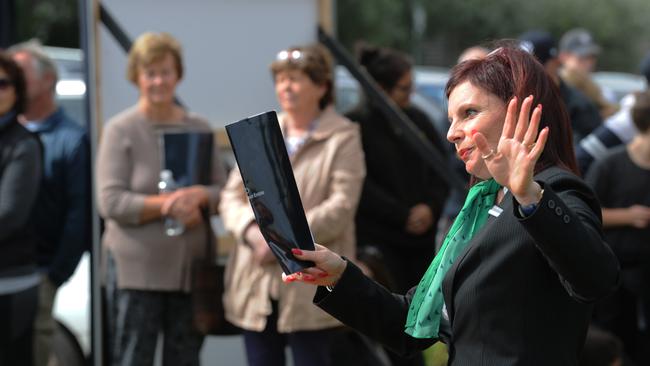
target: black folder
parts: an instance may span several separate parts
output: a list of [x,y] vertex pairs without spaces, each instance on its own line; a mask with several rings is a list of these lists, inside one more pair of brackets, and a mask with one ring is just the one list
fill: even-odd
[[315,265],[311,262],[298,260],[290,251],[294,248],[314,251],[314,241],[306,219],[303,207],[276,113],[271,111],[225,126],[243,180],[245,189],[260,229],[267,243],[278,260],[284,272],[290,274]]
[[163,158],[161,169],[166,169],[171,170],[175,182],[178,187],[187,187],[193,185],[212,185],[212,164],[214,137],[212,133],[208,132],[177,131],[161,133],[161,147]]

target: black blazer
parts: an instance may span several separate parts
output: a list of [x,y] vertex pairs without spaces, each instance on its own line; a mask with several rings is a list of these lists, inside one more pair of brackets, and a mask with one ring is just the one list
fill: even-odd
[[[441,339],[449,345],[449,365],[545,365],[576,365],[582,348],[594,301],[612,292],[618,284],[619,267],[616,258],[603,240],[600,209],[592,191],[579,178],[564,170],[552,167],[534,177],[545,189],[536,212],[524,218],[519,215],[517,201],[508,192],[500,205],[503,211],[498,217],[490,216],[486,223],[456,260],[443,281],[443,293],[449,317],[450,333]],[[343,322],[403,354],[427,347],[436,339],[416,339],[403,332],[410,301],[415,288],[405,296],[393,294],[363,275],[357,267],[350,263],[332,293],[320,287],[313,300],[317,305]]]

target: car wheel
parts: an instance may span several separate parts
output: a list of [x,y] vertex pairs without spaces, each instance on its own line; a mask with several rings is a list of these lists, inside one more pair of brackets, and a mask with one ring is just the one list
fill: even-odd
[[[61,366],[82,366],[86,365],[84,356],[80,346],[72,332],[62,324],[57,322],[57,329],[54,336],[53,345],[53,351],[54,365]],[[50,361],[50,366],[52,363],[50,359]]]

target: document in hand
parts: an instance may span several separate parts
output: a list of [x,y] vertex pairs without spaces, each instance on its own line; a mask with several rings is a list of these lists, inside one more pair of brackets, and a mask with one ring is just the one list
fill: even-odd
[[313,263],[296,259],[291,252],[292,247],[314,251],[314,242],[305,215],[276,113],[271,111],[242,120],[226,126],[227,131],[243,182],[258,225],[267,243],[286,274],[291,274],[313,265]]
[[185,187],[198,184],[205,185],[211,185],[212,173],[212,162],[214,138],[212,133],[208,132],[180,131],[166,132],[161,135],[161,147],[163,158],[161,169],[166,169],[171,171],[177,187]]

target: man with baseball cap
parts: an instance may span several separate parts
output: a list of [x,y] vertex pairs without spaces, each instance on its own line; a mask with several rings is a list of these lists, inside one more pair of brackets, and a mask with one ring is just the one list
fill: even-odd
[[558,50],[557,43],[554,37],[546,31],[540,30],[533,30],[523,33],[519,38],[521,47],[525,50],[534,55],[537,59],[545,68],[548,73],[559,88],[561,96],[567,107],[572,125],[574,141],[575,145],[585,136],[601,125],[602,121],[597,108],[583,93],[568,85],[559,77],[560,62],[558,58]]
[[580,28],[575,28],[565,33],[560,40],[559,58],[562,65],[560,75],[564,81],[581,91],[596,104],[602,117],[605,118],[617,112],[618,106],[606,100],[599,86],[591,79],[590,74],[595,68],[597,57],[601,53],[601,48],[594,40],[592,36],[587,30]]

